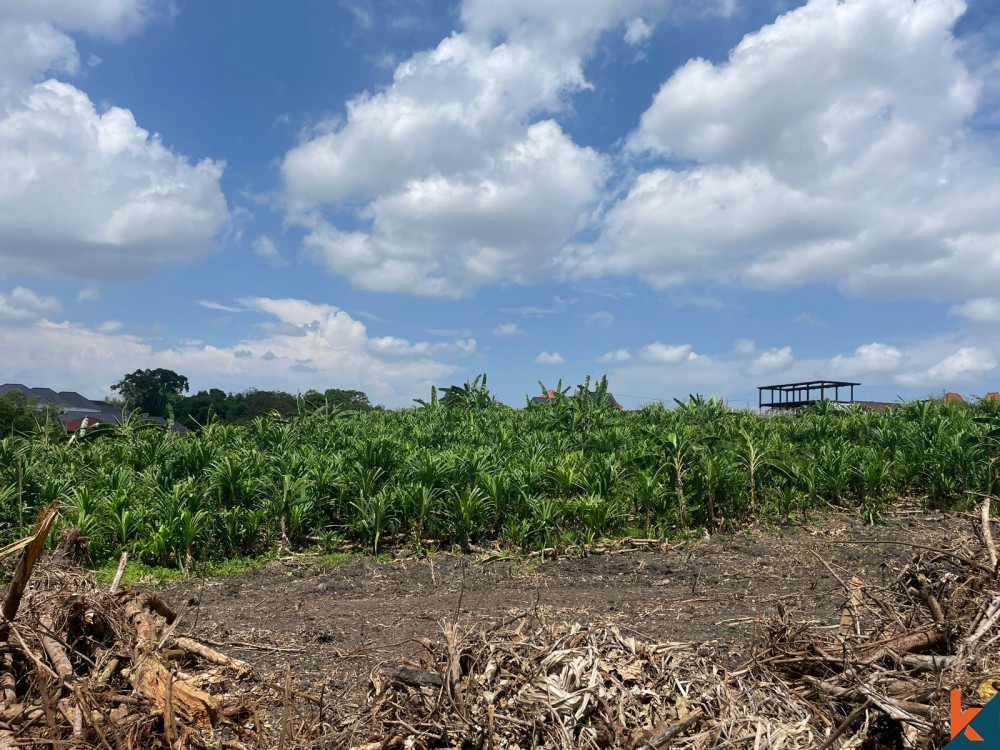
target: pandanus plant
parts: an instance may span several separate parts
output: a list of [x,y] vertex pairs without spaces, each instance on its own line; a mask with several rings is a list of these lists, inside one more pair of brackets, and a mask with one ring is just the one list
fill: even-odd
[[965,507],[973,493],[1000,493],[1000,403],[956,407],[930,403],[904,405],[881,414],[822,406],[805,415],[762,418],[694,395],[668,409],[659,403],[626,413],[606,405],[607,381],[585,380],[574,392],[559,383],[546,406],[524,409],[494,409],[484,376],[444,390],[420,408],[335,414],[315,404],[277,419],[266,417],[246,426],[215,419],[183,436],[128,419],[121,428],[94,430],[71,441],[44,430],[33,436],[3,431],[0,440],[0,543],[14,541],[42,506],[56,499],[65,507],[61,529],[75,523],[89,535],[95,563],[115,559],[123,544],[150,562],[184,565],[204,554],[219,557],[259,554],[279,545],[300,548],[335,533],[380,552],[388,535],[400,531],[424,541],[462,545],[505,541],[527,547],[630,531],[735,519],[737,512],[779,520],[798,503],[802,509],[832,503],[863,510],[873,521],[882,507],[899,497],[929,497],[940,507]]

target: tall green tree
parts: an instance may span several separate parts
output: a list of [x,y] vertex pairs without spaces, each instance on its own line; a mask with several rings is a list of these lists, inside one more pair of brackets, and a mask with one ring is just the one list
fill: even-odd
[[38,421],[45,422],[45,411],[40,409],[36,405],[36,400],[30,398],[20,391],[11,391],[0,395],[0,438],[8,436],[14,433],[25,435],[29,434],[37,427]]
[[189,391],[188,378],[168,369],[159,368],[154,370],[141,369],[124,376],[122,380],[112,385],[111,389],[117,391],[131,405],[150,416],[167,417],[168,406],[176,402],[184,393]]
[[331,388],[322,393],[314,390],[307,391],[304,396],[310,411],[325,405],[331,408],[339,406],[351,411],[367,411],[372,410],[373,406],[365,392],[358,390],[350,390]]

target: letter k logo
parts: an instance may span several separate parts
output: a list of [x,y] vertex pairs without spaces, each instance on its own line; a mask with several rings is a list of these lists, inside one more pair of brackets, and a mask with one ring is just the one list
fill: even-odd
[[968,740],[978,742],[984,742],[983,738],[970,726],[968,726],[972,719],[979,714],[982,709],[978,708],[970,708],[963,712],[961,705],[961,692],[953,689],[950,693],[950,716],[951,738],[954,739],[958,734],[964,730],[964,735]]

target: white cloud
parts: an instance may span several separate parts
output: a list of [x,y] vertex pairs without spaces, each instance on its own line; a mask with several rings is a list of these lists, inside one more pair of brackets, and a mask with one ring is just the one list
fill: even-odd
[[499,34],[515,40],[529,42],[541,47],[548,47],[562,55],[584,55],[603,33],[641,17],[652,23],[661,20],[677,20],[696,15],[729,15],[734,11],[732,0],[674,0],[668,3],[661,0],[547,0],[541,3],[534,0],[506,0],[502,3],[491,0],[463,0],[461,15],[466,28],[470,33],[489,38]]
[[623,199],[606,211],[601,237],[591,245],[567,246],[557,265],[571,278],[635,274],[662,288],[702,277],[766,287],[833,282],[857,294],[954,299],[990,294],[1000,281],[1000,216],[994,208],[1000,199],[999,160],[989,139],[966,126],[981,104],[982,79],[991,68],[968,69],[952,28],[965,9],[963,0],[813,0],[744,38],[722,64],[693,59],[668,78],[628,142],[627,152],[695,162],[685,169],[656,168],[637,174]]
[[21,320],[32,319],[60,312],[62,308],[58,299],[52,296],[39,295],[33,291],[24,287],[17,286],[8,294],[0,293],[0,319],[10,319]]
[[953,306],[949,311],[950,314],[962,316],[972,321],[982,323],[996,323],[1000,322],[1000,302],[992,298],[981,298],[968,301],[960,305]]
[[462,356],[469,356],[475,353],[477,349],[477,342],[474,338],[458,339],[452,342],[422,342],[412,343],[406,339],[390,336],[369,339],[368,348],[373,354],[384,356],[439,356],[447,354]]
[[743,357],[749,357],[756,353],[756,345],[754,341],[750,339],[743,338],[735,341],[734,344],[734,351],[739,355]]
[[990,352],[982,348],[970,347],[964,347],[927,370],[928,378],[938,381],[944,381],[961,378],[965,376],[983,373],[991,371],[996,368],[996,360]]
[[611,312],[601,310],[588,315],[585,322],[589,325],[593,325],[605,328],[609,327],[615,322],[615,317]]
[[682,345],[666,345],[659,342],[654,342],[641,348],[638,353],[638,357],[642,362],[667,365],[676,365],[694,356],[692,350],[692,346],[688,344]]
[[653,27],[648,24],[641,18],[632,18],[626,25],[626,30],[624,38],[625,42],[631,46],[637,46],[647,41],[653,32]]
[[904,354],[899,348],[876,342],[857,347],[853,356],[836,355],[830,362],[836,372],[851,375],[867,373],[888,373],[896,371],[904,361]]
[[119,39],[139,29],[153,17],[171,12],[171,4],[166,0],[91,0],[82,3],[77,0],[5,0],[0,6],[0,22],[39,23],[51,23],[67,31],[114,38]]
[[168,8],[167,2],[137,0],[97,0],[83,4],[67,0],[10,0],[0,5],[0,261],[4,273],[27,272],[46,276],[101,280],[139,277],[165,263],[199,259],[212,249],[215,236],[229,219],[228,208],[219,185],[223,164],[208,159],[194,163],[163,145],[158,137],[138,126],[130,110],[114,106],[100,112],[83,90],[53,78],[37,82],[45,73],[73,74],[79,70],[78,50],[64,30],[120,38]]
[[791,365],[794,360],[791,347],[786,346],[779,348],[776,347],[761,353],[747,366],[747,372],[755,375],[769,373],[786,369]]
[[210,300],[198,300],[199,305],[211,310],[239,313],[245,312],[247,308],[232,305],[228,305]]
[[123,325],[120,321],[114,320],[109,320],[97,326],[95,330],[100,333],[107,334],[112,334],[117,333],[122,330]]
[[95,284],[90,284],[81,288],[76,295],[76,302],[95,301],[100,298],[100,288]]
[[550,353],[546,351],[543,351],[535,358],[535,362],[539,364],[550,365],[560,365],[565,363],[565,361],[561,354],[557,353]]
[[968,346],[963,347],[942,359],[925,370],[903,374],[897,378],[901,383],[912,386],[923,385],[949,388],[958,383],[973,381],[976,377],[994,370],[997,365],[995,357],[989,350],[980,347]]
[[519,335],[524,335],[526,332],[520,326],[515,323],[504,323],[499,325],[494,329],[493,334],[494,336],[503,337],[507,337]]
[[827,326],[824,322],[812,314],[807,312],[803,312],[795,316],[793,320],[798,323],[815,328],[821,328]]
[[252,248],[254,253],[268,261],[273,266],[279,267],[287,265],[287,261],[282,257],[274,243],[270,238],[264,235],[260,235],[252,244]]
[[47,70],[73,74],[79,70],[79,58],[75,45],[71,39],[47,23],[26,24],[6,22],[0,16],[0,102],[14,94],[41,71]]
[[[282,166],[289,220],[307,229],[303,255],[364,289],[456,297],[501,280],[525,284],[553,277],[557,270],[552,261],[568,239],[590,224],[609,173],[609,158],[572,142],[552,116],[565,108],[572,93],[592,87],[583,74],[584,62],[601,34],[641,15],[653,22],[672,13],[676,4],[654,0],[588,0],[584,3],[467,0],[460,9],[464,29],[449,36],[433,49],[416,54],[396,67],[391,84],[377,93],[364,93],[348,102],[344,118],[325,122],[285,156]],[[357,221],[332,220],[322,211],[327,205],[353,208],[365,229],[356,229]]]
[[520,139],[496,148],[488,163],[447,176],[437,173],[409,181],[401,189],[376,197],[367,204],[363,214],[372,221],[372,232],[345,231],[311,214],[307,222],[311,230],[304,241],[305,256],[335,273],[347,275],[356,286],[376,291],[402,291],[433,296],[460,296],[479,286],[507,279],[524,284],[552,276],[551,263],[539,259],[552,255],[581,224],[584,210],[596,200],[605,176],[605,159],[589,148],[577,148],[554,121],[546,120],[529,126]]
[[227,220],[228,210],[219,186],[223,166],[208,159],[193,165],[161,144],[159,139],[137,126],[130,111],[113,107],[100,115],[84,93],[70,85],[51,80],[36,85],[10,108],[0,123],[0,257],[7,269],[86,279],[126,278],[139,276],[163,263],[199,259],[213,248],[213,238]]
[[622,348],[600,355],[597,359],[598,363],[611,364],[618,364],[633,361],[633,356],[627,348]]
[[458,368],[445,359],[474,351],[475,341],[457,341],[440,350],[417,343],[390,356],[377,353],[381,339],[369,339],[364,325],[334,306],[293,299],[253,298],[240,300],[247,309],[264,315],[282,330],[248,338],[223,347],[188,340],[174,348],[158,348],[143,338],[122,333],[114,324],[91,327],[68,322],[57,323],[44,320],[0,326],[0,337],[4,342],[5,370],[12,379],[39,383],[58,389],[69,388],[91,394],[106,394],[109,386],[127,372],[142,367],[167,367],[188,376],[194,389],[217,387],[236,391],[247,387],[282,388],[293,392],[310,388],[357,387],[368,392],[374,401],[393,406],[408,405],[412,397],[424,394],[431,383],[450,376]]

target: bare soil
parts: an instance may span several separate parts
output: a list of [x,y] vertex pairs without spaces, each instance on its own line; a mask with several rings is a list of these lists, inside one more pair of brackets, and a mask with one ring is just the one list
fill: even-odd
[[333,566],[305,557],[281,561],[253,571],[224,578],[191,580],[167,588],[163,597],[185,612],[180,629],[225,646],[226,652],[254,663],[264,675],[273,674],[276,682],[289,663],[301,690],[340,693],[365,681],[373,664],[419,650],[412,638],[440,636],[440,620],[459,617],[463,623],[496,621],[517,612],[537,610],[542,617],[585,623],[613,621],[646,641],[694,641],[729,667],[740,663],[759,623],[782,607],[798,620],[838,624],[845,597],[842,586],[823,561],[845,581],[858,574],[873,585],[893,580],[900,569],[922,552],[916,548],[884,543],[895,541],[944,548],[973,529],[969,516],[905,513],[894,517],[888,526],[873,528],[848,515],[827,517],[808,525],[746,531],[685,542],[666,551],[643,551],[546,560],[536,558],[482,562],[473,557],[446,554],[381,562],[365,558],[346,566]]

